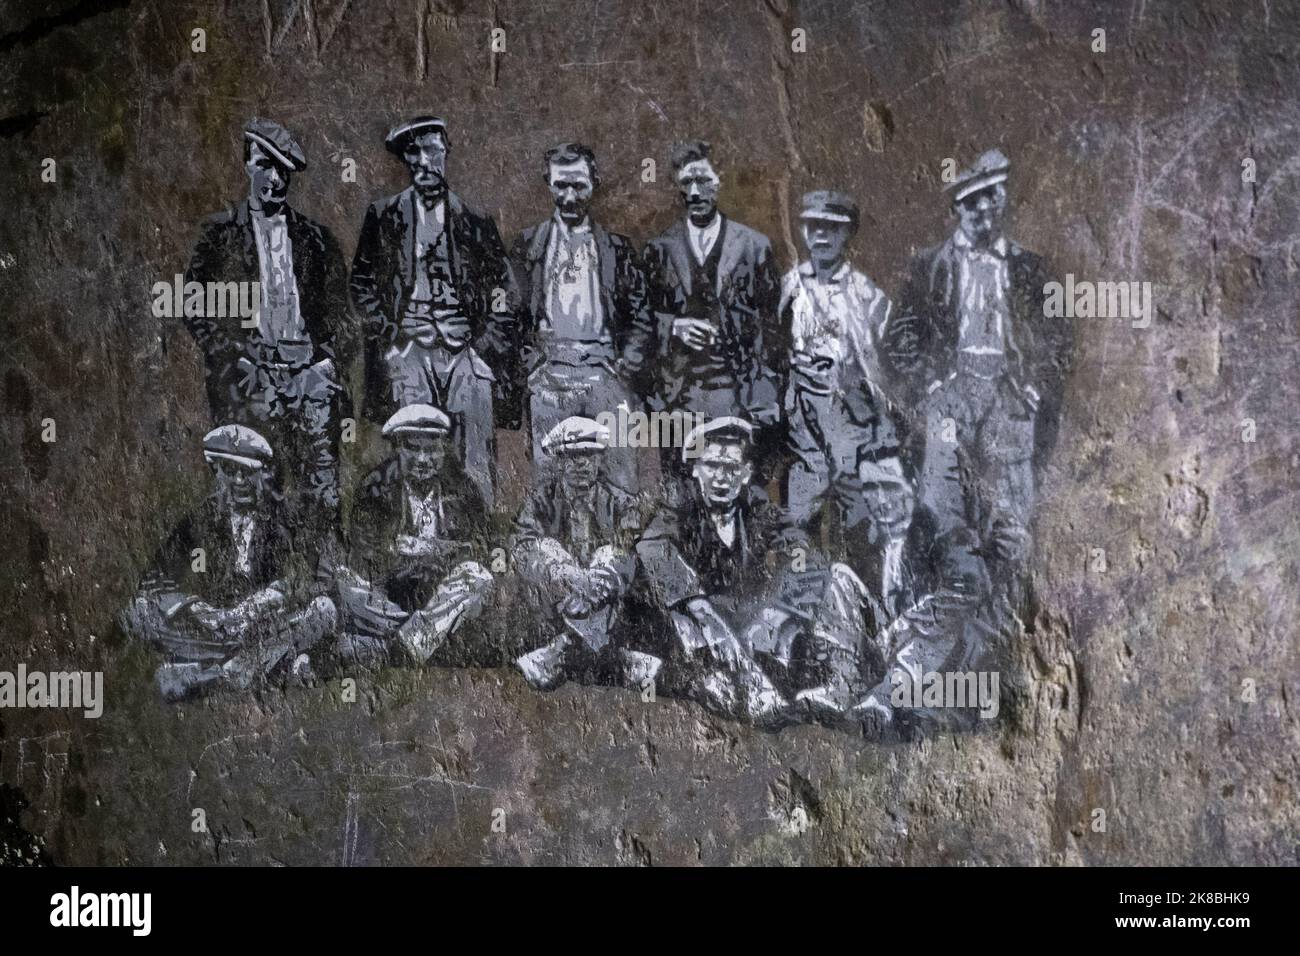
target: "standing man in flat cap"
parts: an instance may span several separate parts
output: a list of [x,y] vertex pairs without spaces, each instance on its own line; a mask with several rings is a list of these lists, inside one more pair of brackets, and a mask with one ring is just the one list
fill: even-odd
[[[556,207],[553,216],[520,234],[511,252],[521,296],[520,334],[524,359],[534,462],[540,462],[541,441],[568,416],[617,415],[621,405],[630,413],[640,410],[657,349],[656,333],[639,256],[628,238],[608,231],[589,218],[589,204],[600,181],[594,153],[581,143],[563,143],[545,152],[547,181]],[[605,455],[607,477],[628,492],[638,492],[636,448],[610,448]]]
[[708,420],[688,436],[686,450],[692,477],[685,494],[664,504],[637,545],[639,597],[645,610],[636,616],[654,622],[643,649],[671,660],[674,680],[710,707],[763,723],[779,718],[788,703],[786,681],[795,643],[812,619],[812,609],[820,602],[824,576],[808,591],[799,562],[817,563],[804,535],[789,526],[785,516],[752,481],[752,426],[742,419],[724,417]]
[[[766,460],[778,426],[780,383],[786,351],[778,320],[779,277],[768,238],[723,214],[716,208],[720,179],[711,162],[710,144],[698,141],[676,145],[670,158],[686,215],[645,247],[645,262],[657,321],[660,368],[659,401],[667,410],[694,412],[710,417],[744,417],[759,426],[756,451]],[[680,457],[665,451],[665,469],[681,474]]]
[[185,274],[186,283],[258,283],[259,297],[256,321],[244,321],[237,315],[192,314],[188,305],[184,321],[204,354],[209,404],[217,422],[241,422],[267,431],[280,455],[281,475],[294,499],[294,523],[305,520],[312,535],[332,530],[339,521],[339,442],[341,417],[347,412],[344,380],[358,337],[349,312],[346,265],[340,247],[329,230],[288,206],[287,195],[292,175],[307,166],[301,148],[280,124],[254,117],[243,130],[244,162],[250,185],[247,199],[205,220]]
[[470,479],[476,484],[489,508],[494,507],[496,480],[494,423],[517,428],[509,405],[516,358],[513,324],[514,291],[511,270],[494,220],[470,210],[446,183],[446,161],[450,146],[445,122],[426,115],[395,126],[386,137],[385,147],[407,165],[412,185],[396,195],[374,202],[366,213],[352,268],[351,291],[365,326],[366,414],[378,423],[406,404],[434,404],[452,418],[453,440]]
[[857,483],[857,463],[861,449],[894,442],[894,423],[879,359],[879,338],[890,310],[889,298],[863,273],[853,268],[845,249],[857,229],[859,217],[857,205],[848,195],[830,191],[814,191],[803,196],[802,235],[810,258],[783,276],[780,312],[784,326],[790,328],[791,350],[784,406],[788,424],[788,441],[793,460],[788,473],[787,503],[793,520],[816,535],[824,505],[828,498],[838,506],[841,529],[861,515],[861,496]]
[[[658,661],[631,653],[632,674],[625,673],[621,655],[610,648],[611,633],[635,570],[635,543],[644,525],[637,500],[605,476],[610,440],[609,429],[592,419],[573,415],[556,424],[541,442],[544,459],[539,462],[539,475],[516,521],[512,544],[515,563],[521,578],[534,588],[535,598],[529,605],[541,605],[544,634],[551,639],[515,660],[530,683],[546,690],[568,677],[612,676],[635,683],[656,671]],[[645,663],[652,669],[642,672]]]
[[316,582],[314,571],[285,529],[272,486],[272,448],[261,435],[242,425],[224,425],[205,435],[203,452],[216,480],[214,491],[204,504],[175,527],[142,582],[137,596],[122,618],[124,630],[162,652],[166,658],[155,675],[164,696],[171,700],[220,685],[245,689],[274,673],[303,672],[309,660],[304,656],[335,626],[335,607]]
[[440,651],[464,623],[478,617],[493,587],[493,575],[480,562],[486,557],[487,508],[475,483],[468,481],[452,442],[453,425],[448,415],[436,407],[420,403],[400,407],[383,426],[383,433],[395,446],[396,454],[366,476],[356,494],[352,510],[350,560],[337,574],[345,633],[340,646],[343,658],[373,664],[397,659],[423,664]]
[[920,490],[922,501],[935,514],[938,534],[963,533],[970,552],[984,558],[995,581],[1008,578],[1025,548],[1034,495],[1035,475],[1054,443],[1068,350],[1068,327],[1046,316],[1044,287],[1052,278],[1042,257],[1019,247],[1005,236],[1009,160],[997,149],[985,153],[947,188],[959,226],[946,242],[916,258],[896,312],[887,323],[885,336],[889,358],[925,438]]

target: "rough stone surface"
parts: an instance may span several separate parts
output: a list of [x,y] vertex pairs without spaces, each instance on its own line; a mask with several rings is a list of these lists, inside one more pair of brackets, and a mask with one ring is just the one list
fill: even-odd
[[[258,0],[221,4],[20,0],[0,8],[0,273],[1,325],[0,668],[104,669],[109,703],[99,721],[59,711],[0,710],[0,859],[80,863],[604,863],[1294,864],[1300,861],[1300,747],[1298,323],[1300,4],[1284,2],[984,3],[693,2],[609,3]],[[366,203],[402,188],[404,171],[381,148],[382,133],[396,117],[429,109],[452,122],[451,184],[512,234],[547,214],[540,151],[565,138],[589,141],[603,162],[599,218],[644,241],[678,214],[670,184],[641,182],[642,161],[692,133],[712,139],[724,174],[723,207],[770,235],[786,266],[795,254],[792,205],[803,190],[828,183],[855,192],[865,213],[856,260],[893,292],[909,256],[951,228],[938,194],[941,161],[998,145],[1013,159],[1013,236],[1077,278],[1152,281],[1159,314],[1145,331],[1118,320],[1078,320],[1060,444],[1046,478],[1033,569],[1038,606],[1025,619],[1004,720],[985,733],[884,746],[812,726],[765,734],[709,716],[692,704],[573,684],[543,696],[506,671],[390,671],[362,680],[357,704],[343,704],[338,680],[254,699],[225,696],[169,707],[154,694],[149,655],[116,639],[112,621],[163,533],[206,488],[198,440],[208,426],[198,354],[182,328],[151,316],[149,286],[182,270],[200,218],[244,192],[238,131],[249,114],[271,115],[296,131],[312,163],[293,183],[293,202],[353,247]],[[380,442],[368,431],[350,453],[345,481],[375,460]],[[519,436],[502,436],[515,501],[525,471]],[[506,53],[489,53],[491,27],[506,29]],[[57,159],[57,183],[41,183],[41,158]],[[190,52],[192,28],[207,30],[207,53]],[[191,832],[192,808],[205,808],[208,833]],[[340,161],[356,159],[357,183],[341,182]],[[791,52],[792,29],[807,30],[807,53]],[[1105,548],[1107,571],[1089,571],[1092,549]],[[44,418],[57,421],[57,442],[40,441]],[[1106,29],[1106,53],[1090,49],[1096,28]]]

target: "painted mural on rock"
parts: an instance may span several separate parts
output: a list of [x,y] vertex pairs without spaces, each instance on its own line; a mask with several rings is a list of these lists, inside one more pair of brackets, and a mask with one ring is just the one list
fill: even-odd
[[[290,201],[291,179],[309,160],[291,131],[256,117],[242,131],[248,195],[203,223],[184,278],[180,316],[203,353],[212,429],[203,440],[213,494],[166,539],[122,620],[126,631],[158,651],[158,688],[170,700],[384,667],[516,667],[540,693],[570,681],[622,684],[632,693],[676,696],[760,728],[815,721],[877,736],[976,727],[1000,713],[999,675],[1024,597],[1038,476],[1052,450],[1068,361],[1067,326],[1044,306],[1051,271],[1006,233],[1011,160],[996,148],[979,156],[935,197],[953,210],[953,233],[917,257],[901,287],[892,291],[854,266],[858,200],[830,187],[805,194],[796,212],[807,257],[782,271],[768,239],[717,206],[724,166],[705,140],[676,144],[668,155],[682,206],[678,221],[643,248],[597,220],[601,175],[595,152],[577,141],[538,150],[519,175],[545,179],[555,211],[507,246],[494,223],[449,189],[445,168],[453,137],[445,120],[426,114],[396,124],[381,144],[409,170],[410,187],[364,208],[350,268],[339,240]],[[349,489],[340,482],[340,438],[354,426],[352,395],[391,453]],[[532,468],[522,506],[509,506],[498,487],[496,436],[498,429],[524,429]],[[215,290],[254,307],[213,309]]]

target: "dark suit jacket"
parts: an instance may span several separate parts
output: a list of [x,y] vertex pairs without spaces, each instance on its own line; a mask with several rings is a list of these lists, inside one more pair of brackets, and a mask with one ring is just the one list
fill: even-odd
[[[738,383],[756,388],[755,403],[776,403],[781,392],[787,347],[778,316],[780,281],[768,238],[754,230],[725,216],[716,290],[720,305],[721,335],[717,347]],[[681,357],[685,348],[671,336],[672,320],[686,316],[686,303],[690,294],[693,256],[684,219],[680,219],[657,238],[647,244],[644,257],[656,322],[659,355],[662,360],[660,394],[670,405],[683,386],[674,359]]]
[[[914,260],[896,312],[887,321],[883,337],[886,362],[894,372],[895,384],[912,408],[917,406],[931,381],[946,378],[953,370],[959,341],[959,251],[951,237],[943,244],[923,252]],[[1010,326],[1008,337],[1010,370],[1015,385],[1032,387],[1040,397],[1037,432],[1038,444],[1036,460],[1040,462],[1054,442],[1064,377],[1069,361],[1070,329],[1063,321],[1044,317],[1045,285],[1053,279],[1043,258],[1008,241],[1009,308]]]
[[[927,508],[918,504],[904,541],[901,564],[901,592],[897,598],[899,612],[906,610],[927,594],[935,592],[944,575],[945,548],[936,538],[934,516]],[[876,598],[883,600],[888,596],[879,594],[883,571],[884,545],[874,534],[869,521],[864,521],[846,531],[846,563],[859,577]]]
[[[530,492],[516,520],[512,543],[516,548],[546,538],[554,539],[573,552],[578,542],[574,541],[571,520],[572,515],[560,486],[562,479],[556,475],[536,485]],[[631,551],[642,528],[641,513],[638,500],[607,481],[602,480],[595,491],[593,541],[582,543],[586,546],[578,551],[594,550],[603,545],[611,545],[621,550]],[[581,553],[575,553],[580,560],[590,560]]]
[[[286,206],[286,226],[291,245],[301,315],[307,332],[315,348],[314,361],[332,357],[341,381],[345,379],[359,334],[348,308],[346,265],[340,247],[328,229]],[[185,282],[259,282],[259,261],[249,205],[247,199],[205,220],[185,273]],[[205,356],[209,400],[215,416],[228,419],[229,387],[237,381],[237,362],[255,329],[243,329],[239,315],[225,317],[187,316],[183,319]]]
[[719,537],[694,481],[679,504],[667,503],[659,511],[637,545],[641,582],[652,603],[664,609],[676,609],[692,598],[722,595],[742,599],[765,591],[772,575],[766,564],[769,552],[786,551],[797,545],[806,545],[807,538],[790,524],[785,513],[771,503],[760,489],[749,485],[742,494],[739,509],[738,535],[734,546],[728,547]]
[[374,584],[383,588],[391,599],[407,610],[414,610],[426,603],[441,580],[456,564],[468,560],[483,560],[487,551],[488,510],[476,487],[457,469],[443,479],[442,509],[446,523],[442,537],[455,544],[443,556],[407,557],[396,552],[397,536],[402,534],[406,511],[404,488],[397,459],[393,458],[383,463],[364,478],[354,497],[351,515],[350,566]]
[[[624,236],[610,232],[593,222],[591,228],[597,251],[601,305],[622,366],[618,371],[640,392],[646,389],[645,375],[653,365],[657,350],[656,329],[641,261],[632,243]],[[522,388],[523,379],[539,362],[537,331],[545,313],[547,250],[555,223],[552,217],[522,232],[512,248],[511,257],[520,294],[519,339],[521,362],[516,374],[516,388]]]
[[[367,210],[353,262],[350,287],[355,306],[362,313],[365,338],[365,414],[373,420],[382,422],[394,410],[387,385],[383,354],[397,339],[411,287],[416,197],[413,186],[395,195],[375,202]],[[518,417],[509,418],[509,361],[514,353],[513,310],[516,295],[512,271],[494,220],[470,210],[456,194],[446,193],[450,264],[462,309],[471,324],[472,345],[497,377],[496,414],[499,426],[518,427]]]

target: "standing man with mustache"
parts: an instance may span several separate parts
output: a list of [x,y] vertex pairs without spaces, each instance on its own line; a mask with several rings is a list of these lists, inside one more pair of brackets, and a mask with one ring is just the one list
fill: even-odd
[[323,533],[333,531],[339,519],[339,427],[347,403],[343,381],[357,337],[348,308],[346,267],[341,249],[329,230],[288,206],[287,193],[293,174],[307,167],[302,149],[284,127],[267,119],[252,118],[244,129],[244,165],[249,178],[248,199],[206,220],[184,276],[187,283],[257,282],[260,293],[256,322],[249,328],[236,316],[185,315],[186,324],[205,356],[207,391],[213,417],[217,422],[246,424],[267,431],[279,453],[282,476],[294,497],[294,525],[301,521]]
[[[658,328],[658,343],[661,368],[657,401],[668,410],[701,413],[709,418],[738,416],[760,426],[754,449],[760,473],[772,450],[779,418],[778,394],[786,350],[778,321],[779,280],[769,240],[756,231],[723,215],[716,206],[721,179],[711,163],[709,143],[697,141],[676,145],[670,159],[687,215],[646,246],[645,260]],[[669,450],[664,453],[665,468],[682,477],[681,458]]]
[[[387,149],[406,163],[413,184],[401,193],[373,203],[367,211],[353,263],[351,286],[352,298],[365,318],[365,410],[372,421],[385,421],[397,408],[414,403],[435,405],[452,419],[452,439],[467,473],[492,508],[496,482],[494,423],[512,426],[509,387],[514,353],[512,272],[494,220],[471,211],[447,186],[444,169],[450,146],[445,123],[437,117],[421,116],[392,128],[385,140]],[[502,401],[494,414],[494,398]]]
[[[547,180],[556,208],[551,218],[519,235],[511,254],[521,289],[521,335],[534,463],[541,463],[543,439],[562,421],[571,416],[595,417],[605,413],[617,416],[620,405],[630,412],[640,410],[649,358],[656,352],[655,330],[639,256],[629,240],[591,221],[587,210],[600,181],[593,151],[580,143],[564,143],[545,152]],[[605,464],[608,478],[626,492],[637,493],[636,448],[609,448]]]

